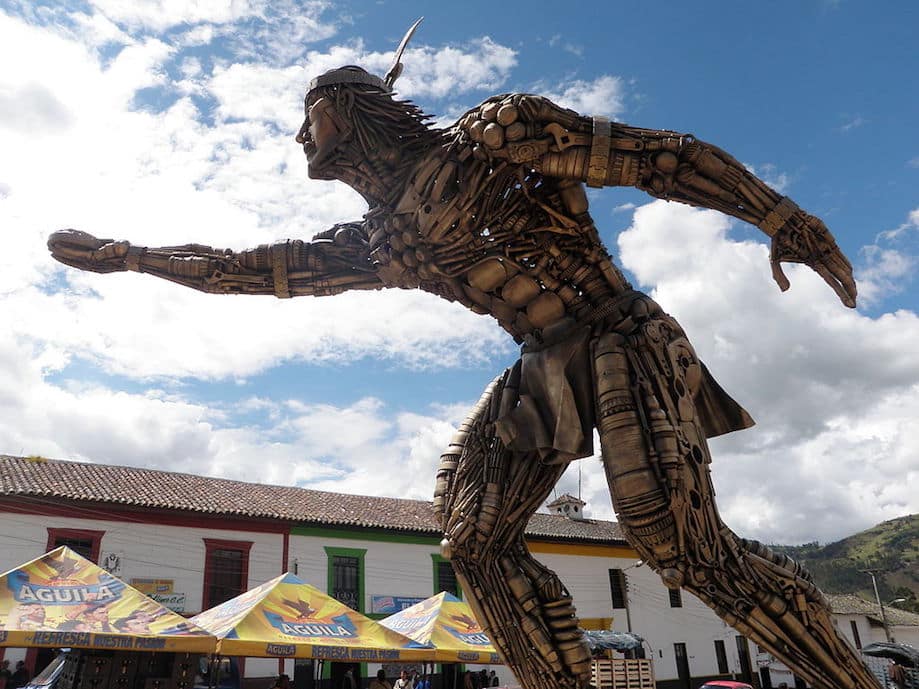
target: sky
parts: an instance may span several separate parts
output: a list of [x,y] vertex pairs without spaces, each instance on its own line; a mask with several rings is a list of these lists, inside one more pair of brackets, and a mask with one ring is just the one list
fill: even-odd
[[[712,440],[714,482],[723,519],[740,535],[774,543],[829,542],[888,519],[919,511],[919,300],[915,294],[919,252],[919,107],[916,3],[801,0],[779,2],[631,3],[468,2],[460,3],[227,0],[88,0],[77,2],[0,0],[0,370],[0,453],[118,464],[352,493],[430,500],[439,454],[483,388],[519,354],[497,323],[426,294],[397,290],[302,299],[205,295],[139,274],[85,274],[53,262],[44,246],[50,232],[69,227],[150,247],[194,243],[238,250],[287,238],[303,238],[367,211],[362,199],[342,183],[309,180],[297,133],[307,81],[327,69],[354,63],[382,76],[405,29],[420,15],[425,17],[406,53],[397,91],[446,124],[490,95],[517,91],[543,94],[570,108],[639,126],[684,131],[727,150],[770,184],[827,223],[855,267],[860,305],[851,311],[808,268],[790,266],[791,290],[782,294],[771,280],[765,238],[755,228],[715,212],[655,200],[629,188],[590,191],[591,209],[606,245],[632,281],[676,317],[717,380],[758,422],[754,428]],[[571,465],[556,490],[582,495],[591,518],[614,519],[601,464],[591,457]]]

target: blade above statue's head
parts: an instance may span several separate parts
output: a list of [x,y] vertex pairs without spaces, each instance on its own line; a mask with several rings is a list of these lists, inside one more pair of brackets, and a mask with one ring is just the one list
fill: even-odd
[[420,24],[424,20],[421,16],[408,30],[399,45],[396,51],[393,64],[384,79],[387,88],[391,90],[395,82],[402,73],[403,67],[401,60],[402,55],[409,41]]
[[401,74],[403,69],[401,58],[407,45],[423,18],[422,16],[407,31],[396,50],[393,63],[384,79],[370,73],[362,67],[350,65],[330,70],[311,80],[306,97],[307,105],[309,102],[310,94],[318,88],[342,84],[350,84],[363,85],[378,89],[385,93],[391,93],[393,85]]

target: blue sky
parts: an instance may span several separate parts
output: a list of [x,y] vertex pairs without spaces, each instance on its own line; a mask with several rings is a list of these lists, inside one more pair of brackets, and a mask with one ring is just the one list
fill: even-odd
[[[95,276],[61,268],[43,246],[49,232],[66,226],[150,246],[196,242],[239,249],[288,237],[303,238],[364,211],[361,199],[341,184],[307,180],[303,154],[292,138],[301,123],[303,88],[315,73],[351,62],[383,74],[407,25],[426,17],[406,54],[399,90],[445,123],[491,94],[512,91],[539,92],[586,114],[603,114],[638,126],[681,130],[722,147],[829,225],[855,266],[861,294],[858,311],[845,310],[806,269],[788,271],[794,286],[784,295],[770,282],[766,246],[758,230],[720,215],[653,200],[632,189],[590,191],[591,208],[605,241],[633,280],[679,319],[715,376],[760,422],[754,429],[714,441],[714,476],[724,517],[739,533],[769,541],[830,540],[885,519],[919,511],[919,325],[915,284],[919,208],[919,148],[912,130],[919,117],[916,3],[803,2],[623,4],[353,2],[105,0],[71,3],[0,1],[0,57],[8,68],[0,76],[0,218],[7,244],[0,268],[0,309],[9,325],[0,336],[0,452],[144,466],[340,491],[427,499],[438,457],[452,430],[491,378],[516,359],[515,347],[494,324],[427,295],[399,291],[287,302],[202,295],[136,275]],[[594,517],[613,517],[599,462],[583,460],[580,489]],[[578,492],[578,467],[572,468],[558,489]]]

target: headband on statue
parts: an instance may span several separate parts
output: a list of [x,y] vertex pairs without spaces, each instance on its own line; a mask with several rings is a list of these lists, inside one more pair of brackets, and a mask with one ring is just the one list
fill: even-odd
[[344,84],[357,84],[370,86],[386,93],[390,93],[395,82],[401,74],[403,69],[401,58],[407,45],[423,18],[422,16],[410,27],[397,48],[393,64],[384,79],[372,74],[362,68],[355,66],[346,66],[329,71],[311,80],[308,92],[324,86]]

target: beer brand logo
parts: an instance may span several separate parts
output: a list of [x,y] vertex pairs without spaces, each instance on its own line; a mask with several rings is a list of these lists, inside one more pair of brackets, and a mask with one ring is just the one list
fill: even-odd
[[22,584],[14,594],[15,599],[21,603],[37,603],[55,605],[68,605],[117,599],[120,592],[116,592],[111,586],[104,584],[85,586],[77,586],[55,587],[30,584]]
[[467,644],[478,646],[487,646],[491,644],[490,639],[482,632],[468,633],[464,633],[452,628],[448,628],[448,630],[454,637]]
[[273,656],[293,656],[296,652],[296,646],[289,644],[267,644],[266,649],[266,654]]
[[285,635],[307,638],[353,638],[357,636],[357,631],[353,623],[346,615],[342,615],[324,620],[303,621],[286,618],[276,613],[265,611],[264,614],[270,625]]

